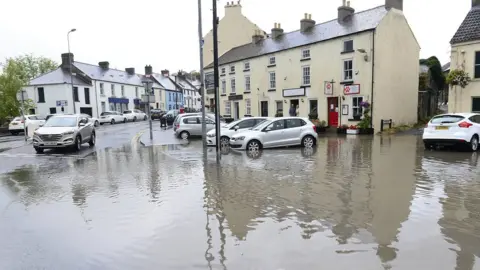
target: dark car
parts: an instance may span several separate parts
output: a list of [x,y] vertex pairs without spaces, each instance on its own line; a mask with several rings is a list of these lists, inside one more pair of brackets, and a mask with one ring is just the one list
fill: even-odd
[[176,117],[179,113],[179,110],[171,110],[169,111],[161,117],[166,119],[167,125],[173,125],[173,123]]
[[157,110],[153,111],[152,109],[151,114],[151,119],[153,120],[157,120],[161,119],[161,117],[166,113],[160,110]]

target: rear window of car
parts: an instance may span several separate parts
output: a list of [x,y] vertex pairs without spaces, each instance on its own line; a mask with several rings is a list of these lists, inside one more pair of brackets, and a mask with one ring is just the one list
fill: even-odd
[[105,116],[110,115],[112,114],[109,112],[103,112],[102,111],[101,116]]
[[437,116],[431,119],[430,123],[435,124],[441,124],[452,123],[456,123],[464,119],[465,119],[465,117],[460,115],[440,115],[442,116]]
[[127,111],[122,112],[125,114],[132,113],[132,111],[127,110]]
[[198,124],[199,122],[197,117],[188,117],[190,118],[185,118],[183,119],[183,123],[188,124]]
[[22,117],[16,117],[12,120],[15,121],[22,121]]

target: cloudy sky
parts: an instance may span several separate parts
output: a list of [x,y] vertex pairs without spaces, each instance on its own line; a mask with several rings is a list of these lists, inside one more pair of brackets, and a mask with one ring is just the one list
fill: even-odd
[[[115,0],[84,0],[80,1],[66,0],[26,0],[8,1],[4,0],[1,5],[2,15],[0,19],[0,59],[28,53],[49,57],[60,63],[60,54],[67,51],[67,33],[72,27],[78,30],[71,35],[71,49],[75,56],[75,60],[92,64],[101,61],[109,61],[111,67],[121,69],[134,66],[138,72],[142,72],[145,65],[150,64],[157,73],[164,68],[174,71],[181,69],[189,71],[199,69],[197,0]],[[438,56],[442,64],[449,61],[449,41],[471,7],[471,0],[404,0],[404,12],[422,48],[420,57]],[[273,0],[242,0],[243,14],[268,33],[275,22],[280,22],[285,31],[292,31],[298,29],[304,13],[311,13],[313,18],[317,23],[334,19],[337,15],[337,7],[341,4],[342,0],[297,0],[293,1]],[[202,0],[204,35],[212,28],[211,0]],[[384,4],[384,0],[351,0],[351,6],[360,11]],[[218,0],[218,16],[223,17],[225,0]]]

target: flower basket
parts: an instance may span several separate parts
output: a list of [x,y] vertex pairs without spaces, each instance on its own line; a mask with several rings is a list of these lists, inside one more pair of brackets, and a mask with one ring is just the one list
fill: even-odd
[[348,128],[348,126],[347,125],[344,125],[337,127],[337,134],[346,134],[346,132]]
[[346,132],[347,135],[355,135],[359,134],[359,129],[347,129]]
[[314,125],[315,125],[316,131],[318,133],[322,133],[326,132],[327,126],[326,121],[321,121],[317,119],[313,120],[311,120]]

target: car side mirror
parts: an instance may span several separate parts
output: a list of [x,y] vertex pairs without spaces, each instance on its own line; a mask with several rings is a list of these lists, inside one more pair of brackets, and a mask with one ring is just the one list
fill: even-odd
[[45,125],[43,124],[39,124],[39,127],[43,127]]
[[80,124],[79,122],[79,127],[84,127],[86,124],[82,122]]
[[236,131],[238,131],[239,127],[240,126],[235,126],[234,129]]

